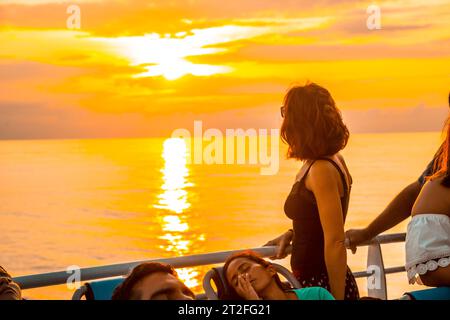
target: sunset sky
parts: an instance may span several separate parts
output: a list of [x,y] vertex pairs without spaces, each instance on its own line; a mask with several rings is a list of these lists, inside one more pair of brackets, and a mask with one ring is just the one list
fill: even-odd
[[[168,136],[176,128],[192,128],[194,120],[203,120],[205,127],[226,128],[277,128],[280,123],[279,108],[288,86],[314,81],[328,88],[343,111],[345,120],[353,132],[416,131],[439,130],[448,111],[447,98],[450,86],[450,0],[393,0],[376,2],[381,9],[381,30],[368,30],[365,23],[369,15],[366,11],[372,1],[336,0],[303,1],[299,0],[88,0],[80,1],[38,0],[0,0],[0,139]],[[69,31],[65,22],[70,15],[66,12],[69,4],[77,4],[81,10],[81,29]]]

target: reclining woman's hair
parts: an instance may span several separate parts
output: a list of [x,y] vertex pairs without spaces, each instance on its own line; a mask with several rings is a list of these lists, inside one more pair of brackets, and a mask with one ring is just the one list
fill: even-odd
[[[256,253],[252,251],[244,251],[231,255],[226,261],[223,268],[223,272],[226,284],[228,290],[228,294],[223,297],[219,297],[220,299],[233,300],[241,300],[243,299],[234,289],[232,285],[228,282],[227,278],[227,274],[228,268],[231,262],[236,259],[241,258],[245,258],[257,263],[267,269],[269,267],[273,265],[261,257]],[[273,277],[275,281],[279,288],[285,291],[291,290],[293,288],[289,284],[282,281],[277,273]]]
[[150,275],[154,273],[161,272],[173,275],[177,277],[177,273],[173,267],[169,265],[160,263],[152,262],[147,263],[143,263],[135,267],[130,274],[114,291],[112,296],[112,300],[132,300],[134,292],[133,291],[134,286],[141,280]]

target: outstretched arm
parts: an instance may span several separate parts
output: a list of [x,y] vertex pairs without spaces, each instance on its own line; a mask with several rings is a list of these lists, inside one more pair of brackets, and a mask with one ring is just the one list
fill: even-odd
[[368,236],[371,238],[395,226],[409,217],[411,213],[412,208],[419,194],[421,189],[421,185],[417,181],[410,184],[395,197],[387,207],[367,228]]
[[402,190],[390,203],[380,215],[376,218],[364,229],[351,229],[346,232],[346,237],[348,240],[348,246],[351,248],[352,252],[356,252],[356,246],[371,239],[381,233],[395,226],[409,217],[413,206],[421,190],[421,184],[417,181],[412,183]]
[[355,254],[357,245],[370,240],[379,234],[395,226],[410,216],[412,209],[417,198],[425,181],[427,176],[432,175],[434,170],[436,160],[439,156],[443,149],[441,145],[433,159],[429,164],[418,180],[412,183],[403,189],[391,202],[382,213],[365,228],[361,229],[351,229],[346,232],[347,245]]

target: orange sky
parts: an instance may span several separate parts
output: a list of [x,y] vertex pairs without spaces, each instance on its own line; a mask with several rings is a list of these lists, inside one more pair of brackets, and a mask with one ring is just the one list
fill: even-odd
[[[191,128],[194,120],[204,120],[204,127],[231,128],[272,128],[280,125],[279,108],[284,94],[290,85],[310,80],[326,86],[332,93],[352,131],[439,130],[448,110],[446,106],[450,80],[450,0],[398,0],[380,1],[382,29],[371,31],[366,28],[367,8],[373,1],[329,0],[308,1],[294,0],[154,0],[86,0],[82,1],[32,0],[0,0],[0,138],[50,138],[155,136],[168,135],[176,128]],[[81,10],[81,30],[67,30],[68,4],[78,4]]]

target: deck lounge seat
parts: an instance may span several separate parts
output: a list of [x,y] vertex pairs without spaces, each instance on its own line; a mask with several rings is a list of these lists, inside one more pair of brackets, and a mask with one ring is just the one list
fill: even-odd
[[[72,300],[80,300],[84,297],[88,300],[111,300],[115,288],[124,280],[123,276],[118,278],[113,278],[104,280],[94,281],[86,283],[74,292]],[[223,267],[216,267],[218,268],[213,268],[207,273],[203,279],[203,286],[205,291],[205,295],[201,294],[197,295],[197,299],[201,299],[218,300],[219,295],[226,298],[227,290],[223,276]],[[282,266],[277,264],[273,264],[277,272],[287,280],[293,288],[300,288],[300,284],[289,270]],[[211,284],[211,279],[215,284],[218,292],[215,291]]]
[[[120,276],[119,278],[115,278],[104,280],[95,281],[86,283],[74,292],[71,300],[81,300],[84,296],[86,300],[111,300],[115,288],[123,282],[125,278]],[[206,299],[206,296],[203,294],[198,294],[195,299],[202,300]]]
[[[205,294],[208,300],[218,300],[220,296],[221,298],[226,300],[229,296],[229,289],[226,284],[225,277],[223,273],[223,267],[215,267],[207,272],[203,279],[203,287],[205,291]],[[282,266],[278,264],[272,263],[277,272],[285,278],[291,286],[295,289],[301,288],[300,284],[294,276],[289,270]],[[217,292],[212,285],[212,281],[215,285]]]
[[80,300],[84,296],[88,300],[111,300],[114,290],[117,286],[123,282],[124,278],[120,277],[121,278],[115,278],[104,280],[90,282],[83,285],[83,286],[76,290],[71,300]]
[[450,287],[437,287],[437,288],[421,290],[417,291],[409,292],[406,294],[413,300],[450,300]]

